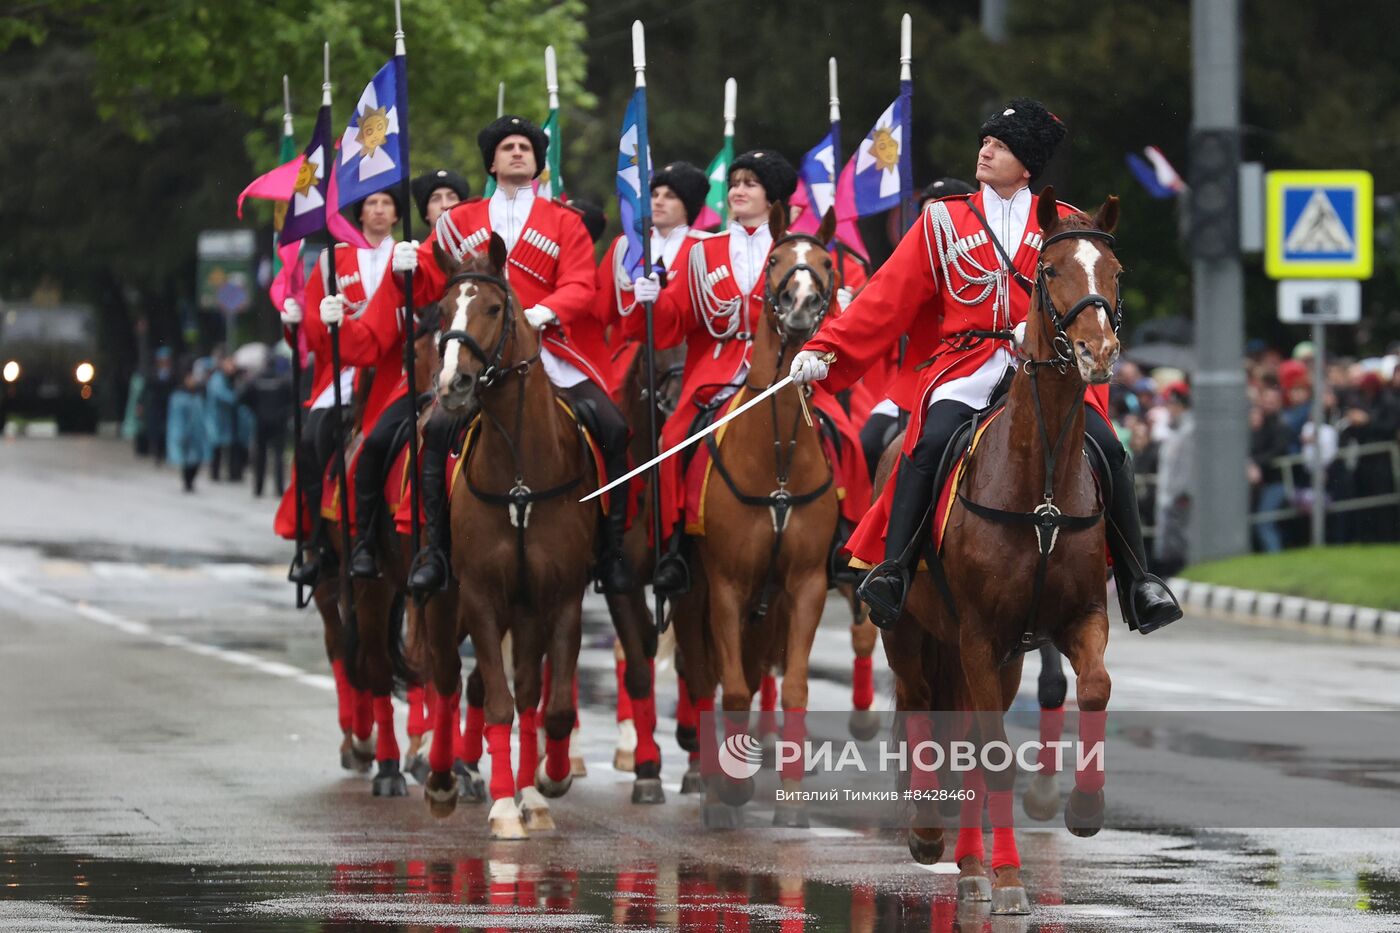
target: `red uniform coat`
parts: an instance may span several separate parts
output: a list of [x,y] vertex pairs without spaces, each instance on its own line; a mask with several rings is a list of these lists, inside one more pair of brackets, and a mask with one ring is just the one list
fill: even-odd
[[[594,313],[595,273],[592,242],[578,212],[558,202],[536,197],[519,238],[509,254],[505,276],[518,295],[523,309],[542,304],[556,314],[560,323],[544,328],[543,343],[552,353],[575,366],[604,391],[611,391],[611,358],[603,334],[603,327]],[[476,198],[454,207],[446,217],[459,242],[442,244],[456,258],[485,249],[492,233],[488,199]],[[445,290],[446,276],[438,266],[432,250],[438,239],[436,231],[420,245],[418,270],[414,277],[414,307],[438,301]]]
[[[747,294],[741,294],[730,265],[728,232],[683,244],[672,269],[673,274],[654,306],[653,325],[658,350],[686,343],[687,351],[676,413],[662,426],[661,447],[665,451],[686,438],[699,407],[709,402],[727,384],[734,384],[750,363],[753,331],[763,319],[765,280],[761,274]],[[847,490],[842,509],[855,521],[868,507],[870,488],[857,433],[833,394],[818,387],[812,398],[813,405],[831,417],[842,434],[843,462],[837,465],[837,482]],[[660,464],[663,529],[670,529],[684,514],[684,490],[680,468],[681,454]],[[636,340],[645,336],[645,321],[639,314],[624,318],[624,333]],[[704,289],[707,282],[714,298],[709,307],[697,307],[696,300]]]
[[[986,270],[1001,267],[1000,256],[984,227],[968,207],[970,201],[985,215],[981,193],[948,197],[926,207],[919,220],[843,315],[829,320],[804,349],[837,354],[824,385],[833,392],[846,388],[889,354],[903,334],[911,337],[903,367],[886,392],[913,414],[902,451],[911,455],[922,432],[928,401],[936,386],[971,374],[993,357],[997,345],[987,339],[967,349],[956,349],[940,343],[945,336],[973,329],[994,329],[995,289],[979,305],[964,305],[951,296],[949,286],[971,299],[981,293],[983,286],[969,284],[954,271],[955,282],[946,283],[932,214],[937,204],[945,205],[958,237],[957,245]],[[857,561],[872,565],[884,559],[884,538],[894,484],[891,480],[847,544]],[[1037,198],[1032,197],[1026,229],[1012,260],[1017,271],[1033,281],[1041,244],[1040,228],[1036,219]],[[1030,295],[1013,281],[1006,285],[1012,325],[1027,319]],[[1107,416],[1107,386],[1092,386],[1086,392],[1086,402]],[[1061,217],[1076,209],[1060,204]],[[915,368],[928,359],[934,362],[920,370]]]
[[[320,321],[320,302],[327,293],[327,252],[323,251],[318,261],[318,274],[312,275],[306,289],[306,300],[302,328],[308,351],[315,354],[310,395],[306,403],[308,408],[331,384],[331,351],[328,328]],[[337,244],[336,251],[337,292],[346,302],[346,319],[341,328],[342,335],[341,348],[343,369],[354,366],[345,357],[345,329],[351,318],[363,315],[367,310],[371,296],[365,292],[359,261],[359,250],[346,244]],[[390,277],[387,271],[381,282],[387,281]],[[343,399],[345,404],[350,404],[351,399]]]

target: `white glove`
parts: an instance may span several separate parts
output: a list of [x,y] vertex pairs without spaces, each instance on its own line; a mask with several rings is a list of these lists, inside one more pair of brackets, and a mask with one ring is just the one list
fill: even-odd
[[837,300],[840,307],[843,310],[850,305],[855,296],[853,291],[848,287],[843,286],[837,290]]
[[392,256],[392,268],[395,273],[405,273],[417,271],[418,265],[418,259],[419,241],[414,240],[399,242],[394,245]]
[[1013,336],[1012,341],[1014,350],[1020,351],[1024,344],[1026,334],[1027,322],[1023,321],[1013,327]]
[[320,305],[320,317],[323,324],[329,327],[341,324],[344,318],[344,299],[339,295],[328,295],[322,298]]
[[794,382],[800,385],[822,380],[828,375],[829,365],[816,351],[802,350],[794,357],[790,371],[790,375]]
[[632,287],[636,300],[640,302],[654,302],[658,297],[661,289],[658,274],[653,272],[650,276],[637,278],[632,282]]
[[292,298],[287,298],[284,302],[283,308],[281,312],[281,320],[284,326],[290,327],[298,325],[302,322],[303,318],[302,310],[298,302]]
[[536,305],[525,310],[524,315],[528,323],[537,330],[542,329],[552,323],[557,323],[558,319],[554,312],[542,305]]

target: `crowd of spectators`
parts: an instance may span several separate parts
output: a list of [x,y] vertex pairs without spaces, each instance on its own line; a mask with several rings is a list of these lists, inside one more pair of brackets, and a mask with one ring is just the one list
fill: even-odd
[[[1257,551],[1272,552],[1309,543],[1309,517],[1312,509],[1311,464],[1319,453],[1326,479],[1326,543],[1400,541],[1400,508],[1393,502],[1400,463],[1400,345],[1381,358],[1328,360],[1322,392],[1323,425],[1313,437],[1314,351],[1310,342],[1301,342],[1285,353],[1260,341],[1250,341],[1246,362],[1250,436],[1247,472],[1251,493],[1252,543]],[[1114,421],[1135,459],[1144,524],[1149,527],[1157,572],[1171,574],[1184,566],[1195,465],[1195,429],[1189,374],[1165,367],[1148,373],[1128,359],[1120,364],[1110,393]],[[1349,509],[1348,501],[1380,499],[1379,503],[1357,502]]]

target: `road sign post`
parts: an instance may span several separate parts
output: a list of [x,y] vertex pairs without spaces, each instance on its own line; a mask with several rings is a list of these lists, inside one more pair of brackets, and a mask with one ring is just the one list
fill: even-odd
[[1285,323],[1312,323],[1314,353],[1312,415],[1311,506],[1310,525],[1312,546],[1325,544],[1326,490],[1322,446],[1326,368],[1326,325],[1353,324],[1360,322],[1360,280],[1371,277],[1373,266],[1373,182],[1369,171],[1280,171],[1267,174],[1266,272],[1279,281],[1278,304],[1280,320]]

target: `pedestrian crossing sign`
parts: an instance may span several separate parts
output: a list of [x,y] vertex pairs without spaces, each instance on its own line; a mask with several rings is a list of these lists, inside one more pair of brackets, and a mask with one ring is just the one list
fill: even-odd
[[1276,171],[1267,173],[1267,213],[1266,274],[1275,279],[1307,278],[1370,279],[1373,269],[1373,180],[1367,171]]

